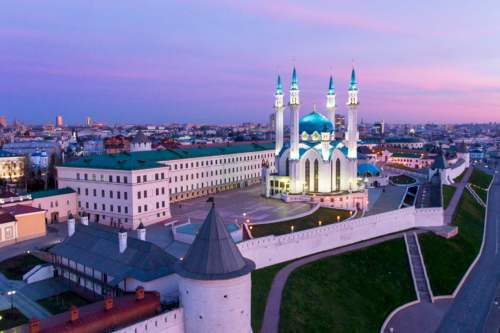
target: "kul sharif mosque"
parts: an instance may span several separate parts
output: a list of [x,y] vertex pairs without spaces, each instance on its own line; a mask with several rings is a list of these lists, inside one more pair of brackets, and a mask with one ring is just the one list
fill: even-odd
[[[289,93],[289,103],[285,106],[282,85],[280,75],[278,78],[274,104],[275,114],[276,145],[275,152],[277,173],[271,173],[269,166],[263,166],[263,177],[262,194],[267,197],[281,198],[286,201],[310,200],[331,203],[332,207],[352,209],[364,209],[367,204],[367,195],[361,180],[357,177],[357,148],[359,137],[357,125],[358,90],[355,69],[352,69],[347,101],[348,115],[347,131],[343,140],[335,139],[335,130],[336,96],[333,77],[330,77],[328,92],[326,96],[326,115],[320,114],[314,106],[313,111],[300,118],[300,93],[296,71],[294,67]],[[289,142],[284,142],[284,113],[287,108],[291,112],[290,137]]]

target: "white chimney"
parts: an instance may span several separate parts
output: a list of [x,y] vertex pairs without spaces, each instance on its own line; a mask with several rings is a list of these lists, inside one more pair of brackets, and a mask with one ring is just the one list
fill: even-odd
[[147,240],[146,239],[146,230],[144,226],[141,222],[137,229],[137,238],[143,241]]
[[118,235],[119,245],[119,252],[122,253],[126,250],[127,246],[127,232],[122,226],[119,231]]
[[71,216],[70,216],[67,221],[68,235],[68,237],[71,237],[75,232],[75,219]]
[[81,218],[81,223],[86,226],[90,225],[89,224],[89,219],[87,215],[83,215]]

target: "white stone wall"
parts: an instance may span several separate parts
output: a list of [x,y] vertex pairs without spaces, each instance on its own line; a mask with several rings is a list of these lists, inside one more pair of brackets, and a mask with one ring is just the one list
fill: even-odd
[[252,259],[256,263],[257,269],[320,252],[340,247],[361,241],[417,227],[438,226],[443,224],[443,212],[442,208],[415,209],[415,207],[409,207],[403,209],[333,224],[279,236],[270,236],[248,240],[237,245],[245,258]]
[[160,293],[162,301],[167,301],[178,295],[178,280],[179,278],[177,274],[173,273],[154,280],[146,282],[139,281],[131,278],[127,278],[125,283],[126,291],[133,292],[140,286],[144,287],[145,291],[157,291]]
[[251,274],[232,279],[212,281],[195,280],[184,278],[180,278],[179,291],[184,312],[185,332],[190,333],[216,332],[219,333],[248,333],[252,332],[251,325]]
[[174,310],[162,313],[158,315],[140,322],[134,324],[122,329],[113,332],[120,333],[184,333],[183,308],[179,308]]

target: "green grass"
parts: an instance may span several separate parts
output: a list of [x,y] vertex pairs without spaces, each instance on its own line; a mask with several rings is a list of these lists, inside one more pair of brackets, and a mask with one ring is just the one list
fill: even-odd
[[493,177],[490,175],[478,169],[474,168],[471,176],[469,180],[470,183],[476,186],[480,187],[486,190],[489,186]]
[[454,179],[455,182],[461,182],[466,173],[467,173],[468,169],[467,167],[461,174]]
[[256,270],[252,272],[252,304],[251,302],[252,310],[251,308],[252,316],[251,315],[253,331],[256,332],[260,331],[265,308],[269,291],[274,277],[278,271],[289,263],[289,262],[279,264]]
[[91,302],[75,293],[70,291],[67,291],[60,294],[39,300],[37,302],[51,313],[54,314],[58,314],[67,311],[72,304],[78,307],[85,305],[92,303]]
[[474,199],[468,191],[464,190],[453,219],[453,223],[458,226],[459,234],[451,239],[447,239],[431,234],[425,234],[419,236],[420,243],[432,289],[435,296],[452,294],[458,284],[478,253],[481,245],[483,233],[485,211]]
[[25,324],[29,322],[29,319],[26,317],[19,311],[15,308],[11,311],[10,307],[9,309],[8,309],[1,311],[0,310],[0,315],[2,319],[0,321],[0,331],[2,331],[16,327]]
[[45,263],[45,262],[31,254],[23,254],[5,260],[0,263],[0,272],[4,274],[8,279],[15,280],[21,280],[23,275],[33,268],[36,265]]
[[406,175],[400,175],[396,176],[392,176],[388,178],[395,184],[406,185],[415,183],[416,181],[414,178]]
[[328,258],[300,267],[291,274],[284,291],[281,309],[280,332],[378,332],[385,319],[396,307],[416,299],[409,265],[403,239],[396,239],[364,249],[359,250]]
[[478,187],[473,185],[471,186],[474,191],[482,200],[486,205],[487,202],[487,195],[488,191],[480,187]]
[[339,222],[351,216],[351,211],[345,210],[326,208],[319,208],[316,212],[304,217],[287,221],[267,224],[255,225],[251,226],[251,232],[253,237],[262,237],[270,235],[283,235],[291,232],[291,228],[293,225],[295,232],[312,228],[317,227],[321,220],[321,225],[325,225],[337,222],[337,216],[339,216]]
[[453,186],[447,185],[443,185],[442,189],[443,191],[443,207],[445,210],[448,206],[450,202],[453,197],[454,193],[456,192],[456,188]]

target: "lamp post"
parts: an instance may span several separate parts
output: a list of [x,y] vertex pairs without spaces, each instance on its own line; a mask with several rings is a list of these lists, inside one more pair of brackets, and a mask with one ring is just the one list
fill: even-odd
[[9,290],[8,292],[7,290],[7,295],[10,296],[11,310],[12,313],[14,308],[13,303],[13,298],[16,293],[16,290]]

